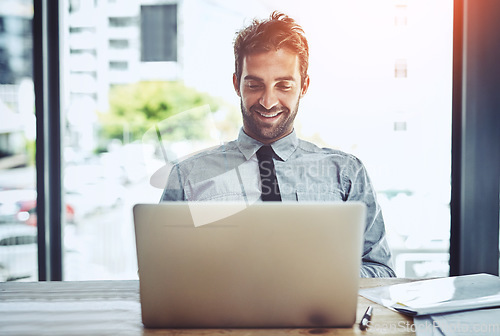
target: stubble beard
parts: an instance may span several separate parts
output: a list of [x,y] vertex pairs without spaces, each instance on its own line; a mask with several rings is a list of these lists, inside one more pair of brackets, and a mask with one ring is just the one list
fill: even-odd
[[300,98],[299,98],[291,114],[289,109],[283,106],[277,110],[283,110],[282,113],[286,114],[286,118],[278,123],[278,124],[271,127],[263,127],[257,123],[254,118],[256,110],[260,111],[267,110],[259,104],[252,105],[249,112],[245,107],[242,100],[240,100],[244,128],[247,132],[257,136],[261,139],[269,142],[277,140],[287,135],[293,128],[293,123],[298,111]]

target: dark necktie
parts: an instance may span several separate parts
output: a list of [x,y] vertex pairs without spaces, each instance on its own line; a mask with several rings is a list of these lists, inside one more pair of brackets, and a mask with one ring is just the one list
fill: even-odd
[[257,156],[259,163],[259,169],[261,178],[262,196],[262,201],[281,201],[281,197],[273,160],[274,152],[271,146],[262,146],[257,152]]

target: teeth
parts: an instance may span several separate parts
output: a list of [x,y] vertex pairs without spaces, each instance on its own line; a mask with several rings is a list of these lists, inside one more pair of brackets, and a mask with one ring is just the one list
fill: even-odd
[[263,117],[270,118],[277,116],[279,113],[279,112],[271,115],[267,115],[260,113],[258,114],[261,114]]

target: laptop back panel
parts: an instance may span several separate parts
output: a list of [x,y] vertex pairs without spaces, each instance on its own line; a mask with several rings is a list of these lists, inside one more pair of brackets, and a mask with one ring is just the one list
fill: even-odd
[[[143,324],[147,327],[180,328],[295,327],[351,327],[355,320],[365,211],[362,203],[289,203],[258,203],[245,208],[238,204],[214,203],[163,203],[135,205],[134,212]],[[202,222],[202,218],[210,218],[211,223]]]

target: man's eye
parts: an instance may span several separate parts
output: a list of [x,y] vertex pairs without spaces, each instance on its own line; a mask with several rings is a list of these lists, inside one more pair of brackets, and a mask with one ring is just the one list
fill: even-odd
[[282,90],[287,91],[291,89],[293,87],[289,85],[278,85],[278,88]]
[[252,90],[257,90],[262,88],[262,85],[254,84],[248,84],[247,87]]

